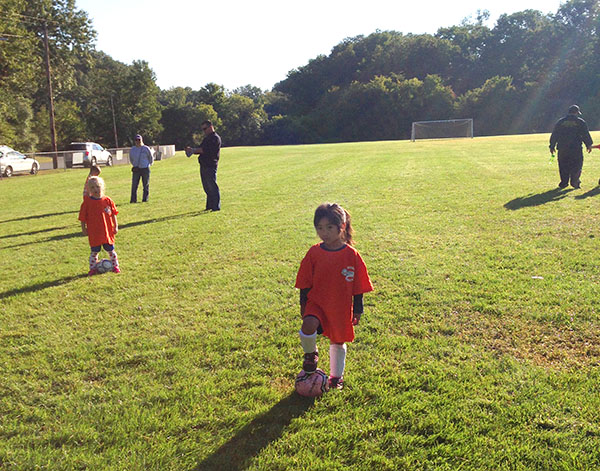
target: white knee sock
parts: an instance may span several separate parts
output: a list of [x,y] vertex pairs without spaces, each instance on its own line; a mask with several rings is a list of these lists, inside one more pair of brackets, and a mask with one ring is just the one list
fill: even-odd
[[89,262],[89,266],[90,270],[94,269],[95,268],[98,261],[98,253],[93,251],[90,253]]
[[312,353],[317,351],[316,340],[317,336],[316,332],[311,335],[306,335],[300,330],[299,334],[302,347],[305,353]]
[[339,378],[343,377],[345,366],[346,353],[347,349],[346,344],[330,344],[330,376]]
[[119,265],[116,251],[112,250],[114,251],[108,252],[108,253],[110,260],[112,264],[113,268],[115,268],[119,267]]

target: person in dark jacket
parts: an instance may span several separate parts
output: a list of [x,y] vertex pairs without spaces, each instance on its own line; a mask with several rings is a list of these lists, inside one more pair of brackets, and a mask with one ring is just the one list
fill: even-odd
[[550,151],[553,156],[557,147],[558,151],[558,160],[560,179],[559,188],[565,188],[570,183],[573,188],[580,189],[580,179],[583,163],[582,142],[586,146],[588,153],[591,152],[593,143],[586,122],[580,117],[581,113],[578,105],[572,105],[569,109],[567,115],[559,120],[556,124],[550,138]]
[[190,157],[193,154],[199,154],[198,161],[200,165],[200,172],[202,184],[207,197],[205,210],[212,211],[220,211],[220,191],[216,180],[218,163],[220,158],[221,138],[215,131],[214,127],[211,121],[206,120],[200,124],[205,135],[202,142],[198,148],[185,147],[186,156]]

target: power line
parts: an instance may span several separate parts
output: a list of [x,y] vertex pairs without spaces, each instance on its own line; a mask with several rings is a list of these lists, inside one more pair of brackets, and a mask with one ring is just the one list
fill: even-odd
[[[50,19],[37,16],[26,15],[14,12],[13,12],[9,15],[21,17],[22,18],[18,21],[29,21],[33,20],[43,22],[59,24],[62,23],[59,21]],[[0,15],[0,18],[8,19],[12,19],[9,17],[4,15]]]
[[28,36],[14,35],[15,34],[4,33],[0,32],[0,38],[4,39],[5,38],[9,37],[14,38],[28,38]]
[[37,23],[37,20],[34,21],[34,20],[26,18],[19,18],[15,16],[0,15],[0,18],[6,20],[20,22],[27,24]]
[[[62,24],[60,22],[55,20],[47,19],[40,17],[34,17],[29,15],[25,15],[13,12],[9,13],[10,16],[0,14],[0,19],[11,21],[19,22],[22,24],[21,27],[26,29],[38,24],[39,23],[43,24],[52,23],[58,25]],[[27,38],[28,36],[10,34],[8,33],[0,33],[0,36],[15,38]]]
[[35,26],[38,24],[37,22],[13,17],[4,16],[0,15],[0,20],[5,20],[12,23],[21,28],[26,28],[30,27]]

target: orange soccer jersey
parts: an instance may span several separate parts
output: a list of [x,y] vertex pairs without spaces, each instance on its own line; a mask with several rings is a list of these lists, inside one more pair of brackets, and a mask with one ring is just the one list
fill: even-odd
[[115,204],[109,197],[103,196],[102,198],[96,199],[91,197],[85,198],[80,208],[79,216],[79,220],[85,223],[87,227],[89,243],[91,247],[98,246],[104,244],[114,244],[114,232],[112,216],[118,214]]
[[372,291],[373,287],[368,274],[366,266],[359,253],[351,245],[346,245],[341,249],[334,251],[326,250],[320,243],[311,247],[302,261],[297,275],[295,287],[301,289],[310,288],[305,314],[317,317],[321,323],[323,334],[334,343],[348,342],[354,340],[354,330],[352,322],[353,312],[353,296]]

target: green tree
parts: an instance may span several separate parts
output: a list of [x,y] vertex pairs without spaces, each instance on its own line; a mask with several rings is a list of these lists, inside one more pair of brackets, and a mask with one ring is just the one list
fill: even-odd
[[490,17],[488,11],[478,12],[476,22],[466,18],[460,25],[437,29],[436,36],[451,42],[456,48],[450,58],[449,66],[445,78],[455,92],[460,94],[482,85],[489,76],[484,63],[484,56],[492,35],[491,30],[482,23]]
[[371,66],[360,66],[367,75],[362,81],[378,75],[400,74],[408,78],[418,78],[422,80],[428,75],[434,75],[447,76],[452,57],[456,55],[458,48],[451,41],[427,34],[415,35],[410,34],[405,36],[397,36],[383,47],[377,47],[371,59]]
[[412,121],[430,119],[448,119],[454,117],[454,95],[451,89],[445,85],[439,76],[427,76],[423,81],[416,78],[406,79],[402,75],[376,76],[367,84],[356,81],[346,87],[334,89],[322,103],[309,122],[317,134],[318,140],[343,141],[397,139],[409,137]]
[[537,81],[550,70],[556,58],[547,52],[555,50],[557,45],[552,26],[552,18],[535,10],[526,10],[509,15],[501,15],[493,29],[485,55],[483,59],[488,76],[512,76],[515,86],[521,87],[524,83]]
[[206,120],[210,120],[219,129],[221,122],[213,108],[212,105],[202,104],[195,105],[191,103],[175,104],[174,103],[165,107],[162,112],[162,116],[160,122],[163,128],[161,136],[161,142],[175,145],[177,149],[182,149],[188,145],[199,144],[202,139],[201,123]]
[[93,60],[89,72],[79,78],[80,85],[76,99],[82,113],[82,120],[86,121],[87,135],[85,139],[98,142],[108,147],[116,147],[113,123],[113,109],[114,107],[118,142],[119,146],[124,144],[126,130],[122,124],[124,118],[119,112],[119,101],[122,94],[127,93],[122,91],[124,77],[128,76],[130,66],[115,60],[103,52],[93,52]]
[[34,34],[27,30],[20,14],[25,8],[25,0],[4,0],[0,5],[0,59],[0,144],[7,144],[24,151],[29,151],[36,144],[37,140],[31,129],[32,116],[33,96],[36,90],[35,79],[41,69],[41,63],[36,55],[32,57],[31,52],[36,46],[37,42]]
[[18,95],[7,90],[0,89],[0,143],[7,145],[24,152],[33,151],[38,143],[38,138],[32,126],[33,122],[33,111],[32,100]]
[[475,131],[477,135],[509,134],[519,132],[519,129],[515,129],[516,118],[521,110],[521,97],[513,82],[511,77],[494,77],[489,79],[480,87],[470,91],[460,97],[458,105],[459,113],[464,117],[473,117],[475,124]]
[[261,127],[267,120],[267,116],[261,104],[258,104],[249,97],[235,94],[227,98],[222,107],[222,111],[220,114],[223,124],[220,133],[225,144],[229,146],[246,145],[255,145],[261,141]]
[[114,146],[113,109],[119,146],[133,145],[134,134],[140,133],[144,135],[144,141],[150,144],[158,141],[162,128],[160,122],[162,107],[159,100],[161,92],[155,82],[155,74],[145,61],[134,61],[130,66],[120,62],[103,53],[94,53],[92,65],[89,73],[82,77],[77,102],[87,123],[88,139],[102,143],[107,146]]
[[584,102],[587,96],[595,96],[599,89],[600,61],[600,6],[596,0],[571,0],[562,4],[554,18],[554,29],[558,38],[557,47],[550,55],[554,58],[560,58],[560,61],[552,72],[552,79],[556,86],[552,93],[556,96],[558,91],[558,95],[571,97],[571,101]]
[[293,70],[289,72],[287,78],[275,85],[274,90],[288,96],[289,100],[290,112],[295,115],[300,115],[308,113],[313,109],[332,84],[327,69],[327,58],[322,55],[314,59],[310,60],[307,65]]
[[287,145],[292,144],[300,144],[306,142],[310,142],[310,130],[303,124],[301,119],[288,116],[276,115],[263,124],[261,131],[262,133],[261,144]]
[[[86,12],[76,9],[75,0],[26,0],[22,14],[26,29],[35,35],[37,39],[35,53],[42,65],[45,56],[44,41],[45,31],[48,36],[54,93],[58,97],[77,86],[76,73],[77,68],[85,68],[91,59],[96,33]],[[37,78],[36,108],[47,105],[48,99],[45,73],[40,69]]]
[[190,93],[189,100],[194,104],[210,104],[218,114],[221,115],[225,103],[227,99],[227,92],[223,86],[213,83],[209,83],[201,89]]
[[244,96],[252,99],[255,103],[260,104],[264,103],[264,94],[263,90],[258,87],[249,84],[244,86],[239,87],[233,90],[233,94],[238,95]]
[[[56,120],[55,124],[58,138],[57,143],[59,149],[67,149],[70,142],[77,141],[87,140],[86,136],[87,130],[85,123],[81,118],[81,111],[75,102],[68,100],[55,101]],[[43,149],[51,148],[51,141],[49,127],[49,115],[46,109],[41,108],[35,115],[34,128],[35,132],[39,139],[39,146]]]
[[127,71],[123,76],[115,78],[118,87],[117,94],[114,98],[115,111],[118,117],[118,123],[121,139],[125,144],[134,145],[134,136],[138,133],[142,134],[146,142],[151,144],[158,140],[162,131],[160,121],[162,109],[159,100],[160,89],[155,82],[155,75],[146,61],[134,61],[132,65],[127,67]]
[[192,98],[193,90],[189,87],[173,87],[167,90],[161,90],[159,100],[161,105],[165,107],[180,107],[185,106],[188,102],[192,103]]

